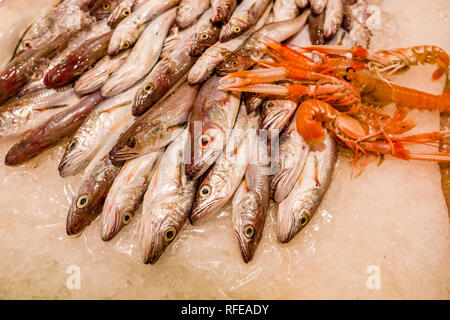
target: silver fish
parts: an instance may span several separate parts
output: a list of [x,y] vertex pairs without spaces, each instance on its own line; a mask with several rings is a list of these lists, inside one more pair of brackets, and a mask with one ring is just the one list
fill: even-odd
[[200,222],[216,212],[226,203],[230,200],[243,178],[247,169],[250,156],[249,149],[255,142],[257,123],[258,125],[258,116],[254,114],[248,116],[244,104],[241,105],[235,125],[222,154],[211,168],[204,176],[199,186],[192,210],[189,218],[192,225]]
[[287,20],[295,18],[299,13],[299,11],[295,0],[275,0],[275,2],[273,8],[274,18],[273,22],[275,22]]
[[80,95],[83,95],[94,92],[100,89],[105,83],[112,73],[113,73],[120,68],[127,58],[131,50],[127,50],[118,55],[112,57],[108,55],[104,57],[95,64],[96,65],[86,72],[75,82],[74,87],[75,92]]
[[240,35],[250,28],[248,27],[254,26],[260,18],[271,1],[272,0],[243,0],[240,5],[236,8],[233,14],[227,24],[222,27],[219,38],[220,42],[224,42],[236,37]]
[[196,99],[189,123],[190,141],[190,160],[186,165],[186,174],[189,179],[195,180],[207,170],[221,154],[232,129],[240,106],[240,93],[222,91],[218,88],[220,81],[220,77],[214,76],[204,83]]
[[108,55],[114,55],[123,50],[130,48],[137,40],[141,35],[148,23],[165,12],[174,7],[181,1],[179,0],[153,0],[144,4],[120,23],[115,29],[110,41],[108,49]]
[[323,12],[327,4],[328,0],[309,0],[312,12],[317,15]]
[[325,11],[324,34],[325,38],[330,39],[335,36],[339,29],[343,21],[343,5],[341,0],[329,0]]
[[286,243],[292,240],[309,222],[316,212],[330,184],[337,156],[335,142],[328,134],[324,142],[320,145],[318,150],[311,149],[302,171],[294,187],[288,196],[279,205],[277,223],[277,237],[280,242]]
[[146,76],[157,62],[161,52],[164,40],[170,27],[173,23],[175,18],[176,9],[174,8],[159,16],[147,26],[131,51],[124,64],[115,72],[108,79],[100,91],[104,97],[111,97],[129,88],[145,76]]
[[117,176],[106,198],[101,216],[102,225],[101,232],[101,237],[103,241],[108,241],[115,237],[121,229],[129,223],[133,217],[136,211],[141,203],[153,173],[161,158],[164,153],[163,149],[150,153],[138,158],[126,162]]
[[152,178],[147,191],[144,197],[140,233],[140,242],[143,253],[143,259],[144,263],[155,263],[170,243],[172,243],[187,219],[195,197],[196,181],[188,180],[185,174],[183,162],[184,158],[184,152],[189,140],[189,133],[185,130],[179,138],[169,145]]
[[272,199],[278,203],[286,198],[294,186],[302,170],[309,153],[309,146],[297,131],[295,115],[289,125],[280,138],[279,143],[279,155],[278,159],[277,170],[272,177],[270,190]]
[[194,22],[196,18],[203,14],[210,6],[210,0],[181,0],[181,1],[178,7],[176,21],[177,27],[184,28],[190,25]]

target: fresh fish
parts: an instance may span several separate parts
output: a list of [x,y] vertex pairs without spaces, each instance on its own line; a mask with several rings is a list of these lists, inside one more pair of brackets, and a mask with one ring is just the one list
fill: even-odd
[[277,170],[272,177],[270,189],[272,198],[275,202],[279,203],[286,198],[294,186],[302,170],[309,153],[309,146],[300,135],[297,131],[295,118],[294,116],[287,129],[283,133],[279,141],[279,155],[278,159]]
[[118,0],[97,0],[95,1],[91,1],[91,3],[90,14],[95,17],[98,21],[99,20],[103,19],[109,16],[118,5],[120,1]]
[[94,67],[87,71],[75,82],[74,87],[75,92],[80,95],[83,95],[94,92],[102,88],[105,83],[111,75],[113,73],[119,69],[125,62],[131,50],[127,50],[113,57],[106,55],[96,63]]
[[324,10],[327,4],[328,0],[309,0],[312,12],[317,15],[322,13]]
[[330,39],[335,36],[339,29],[343,21],[343,7],[342,0],[328,0],[325,12],[324,30],[324,34],[325,38]]
[[203,14],[210,6],[210,0],[181,0],[179,5],[177,11],[176,23],[179,28],[184,28],[190,25],[194,22],[196,18]]
[[48,87],[57,87],[65,85],[72,82],[90,68],[93,64],[106,55],[108,46],[112,33],[113,32],[109,32],[93,39],[88,40],[79,47],[70,53],[64,60],[49,71],[44,78],[44,84]]
[[296,3],[299,8],[302,9],[308,6],[309,2],[309,0],[295,0]]
[[114,132],[122,132],[126,130],[133,119],[131,112],[132,99],[139,86],[135,86],[127,91],[114,97],[105,100],[92,111],[70,140],[68,144],[64,155],[59,165],[58,169],[61,176],[65,177],[77,174],[88,164],[103,145],[106,138]]
[[333,139],[328,134],[325,141],[317,150],[311,149],[302,171],[295,185],[290,193],[279,205],[277,223],[277,237],[280,242],[286,243],[292,240],[309,222],[316,212],[329,186],[336,161],[336,147]]
[[214,76],[204,83],[195,101],[194,108],[189,121],[190,143],[190,160],[186,165],[186,174],[190,180],[194,180],[203,174],[214,162],[220,155],[233,127],[239,109],[240,101],[240,94],[235,92],[226,92],[218,89],[221,78]]
[[61,111],[64,108],[77,103],[79,99],[74,92],[71,85],[57,89],[45,89],[25,95],[19,98],[15,97],[7,101],[0,110],[0,137],[15,137],[35,128],[47,120],[56,113]]
[[299,17],[289,20],[273,23],[266,25],[251,35],[251,36],[237,52],[238,53],[232,55],[218,65],[216,71],[220,75],[224,75],[238,71],[241,71],[250,68],[253,64],[250,60],[262,58],[266,48],[264,43],[270,39],[274,41],[282,42],[302,30],[310,13],[310,10],[305,10]]
[[41,49],[51,44],[57,39],[65,38],[66,41],[73,36],[86,27],[92,24],[96,20],[90,16],[86,9],[87,4],[91,1],[87,0],[66,0],[61,2],[47,13],[45,17],[39,20],[30,26],[23,36],[16,50],[16,56],[27,50],[33,49],[36,50]]
[[153,108],[149,110],[136,121],[120,138],[117,143],[111,151],[110,157],[115,160],[128,160],[159,149],[167,145],[176,138],[183,130],[187,121],[199,89],[198,85],[192,86],[185,82],[177,88],[172,89],[170,94],[165,98],[160,100]]
[[314,45],[320,45],[325,43],[324,30],[325,16],[325,12],[323,11],[320,15],[311,14],[309,17],[308,21],[310,37],[311,43]]
[[258,116],[254,114],[248,115],[244,104],[241,105],[234,128],[221,155],[213,166],[207,172],[202,179],[198,189],[191,213],[189,217],[191,224],[195,224],[205,220],[209,216],[215,213],[226,203],[230,200],[243,178],[247,169],[250,156],[249,150],[254,144],[256,140],[256,130],[258,123]]
[[271,1],[272,0],[243,0],[240,5],[238,5],[227,24],[222,27],[219,38],[220,42],[224,42],[236,37],[243,33],[251,27],[255,25],[260,18]]
[[215,43],[218,39],[220,31],[220,27],[219,27],[211,22],[212,16],[212,9],[208,9],[202,16],[199,22],[197,31],[193,37],[191,53],[192,56],[197,57],[201,55],[209,46]]
[[154,264],[159,258],[169,244],[172,243],[187,219],[194,200],[197,181],[188,180],[185,174],[183,162],[185,149],[189,138],[189,133],[185,130],[179,138],[169,145],[152,178],[147,191],[144,197],[140,233],[140,242],[143,253],[143,262]]
[[213,11],[213,17],[211,21],[212,23],[217,24],[226,24],[229,20],[235,9],[237,5],[237,0],[211,0],[211,3]]
[[104,98],[97,92],[84,97],[78,103],[53,116],[36,128],[28,132],[22,140],[13,145],[6,155],[5,160],[5,165],[15,165],[20,164],[34,157],[63,138],[70,135],[75,132],[87,116],[97,105]]
[[115,29],[108,48],[108,54],[113,55],[117,54],[121,51],[130,48],[138,39],[146,27],[148,23],[170,9],[178,5],[181,0],[153,0],[145,3],[121,22],[119,24]]
[[254,111],[259,108],[264,101],[265,100],[264,96],[254,93],[244,92],[242,95],[243,100],[245,101],[245,105],[247,109],[247,112],[250,113]]
[[133,9],[133,5],[135,2],[135,0],[123,0],[119,2],[119,3],[112,11],[110,15],[108,17],[108,25],[112,28],[116,28],[117,26],[120,22],[131,14]]
[[117,176],[106,198],[101,216],[102,225],[101,232],[102,241],[108,241],[115,237],[121,229],[130,222],[141,203],[144,195],[146,191],[155,168],[158,164],[164,152],[163,149],[126,162]]
[[66,233],[69,235],[75,235],[81,233],[101,212],[106,197],[111,187],[123,164],[124,163],[116,163],[111,161],[106,153],[101,160],[97,162],[95,166],[89,172],[83,180],[75,196],[72,201],[67,217],[66,226]]
[[[254,33],[254,29],[250,29],[241,35],[224,43],[218,43],[206,49],[206,50],[195,63],[189,71],[188,79],[191,84],[201,83],[207,80],[214,72],[219,63],[232,56],[232,53],[242,46],[245,41]],[[271,3],[267,8],[260,20],[256,23],[255,28],[256,30],[264,26],[269,16],[272,7]]]
[[176,9],[174,8],[154,19],[145,29],[123,65],[108,79],[100,91],[104,97],[111,97],[127,89],[132,86],[141,79],[146,76],[157,62],[161,52],[164,40],[170,27],[173,23],[175,18]]
[[199,20],[195,24],[180,32],[181,41],[177,50],[173,50],[161,59],[147,76],[144,80],[142,90],[138,91],[134,101],[133,110],[133,115],[139,116],[146,112],[153,105],[180,79],[184,76],[195,61],[196,58],[191,56],[191,46],[193,38],[205,19],[210,19],[210,12],[205,12]]
[[258,193],[250,190],[245,179],[241,183],[233,197],[232,204],[232,216],[234,232],[238,242],[243,260],[247,263],[251,261],[261,238],[265,222],[265,216],[262,211],[260,198]]
[[57,4],[58,0],[34,0],[32,7],[29,0],[14,0],[7,3],[4,1],[0,1],[0,43],[2,44],[2,48],[0,51],[0,70],[2,70],[11,59],[22,36],[31,25],[46,15],[47,11]]
[[295,0],[275,0],[275,2],[273,8],[274,18],[273,22],[275,22],[287,20],[292,19],[298,16],[299,12],[299,10]]
[[297,103],[291,100],[267,100],[263,105],[261,115],[260,129],[269,130],[276,130],[281,131],[289,121],[292,115],[296,111]]

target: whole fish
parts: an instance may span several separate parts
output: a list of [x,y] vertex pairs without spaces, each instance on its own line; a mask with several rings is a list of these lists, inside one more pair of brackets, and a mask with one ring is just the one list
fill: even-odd
[[211,0],[211,3],[213,11],[213,17],[211,21],[212,23],[217,24],[226,24],[229,20],[231,16],[236,8],[237,4],[237,0]]
[[103,145],[106,138],[114,132],[123,132],[129,125],[132,120],[131,111],[132,99],[138,87],[136,86],[121,94],[105,100],[96,107],[89,115],[73,136],[67,145],[65,153],[58,167],[59,172],[62,177],[74,175],[81,171],[88,164]]
[[109,16],[118,5],[120,1],[121,0],[95,0],[91,2],[90,14],[96,18],[98,20],[104,19]]
[[201,15],[210,7],[210,0],[181,0],[179,5],[177,11],[176,23],[179,28],[184,28],[190,25]]
[[183,130],[187,121],[199,89],[198,85],[192,86],[185,82],[178,88],[174,89],[166,98],[160,100],[153,108],[149,110],[136,121],[127,131],[123,133],[110,153],[110,157],[115,160],[126,160],[135,158],[150,152],[155,151],[167,145],[176,138]]
[[256,140],[256,130],[258,123],[258,116],[254,114],[248,115],[244,104],[241,105],[235,125],[222,154],[211,168],[203,177],[198,189],[191,213],[189,217],[191,224],[195,224],[205,220],[209,216],[215,213],[226,203],[230,200],[243,178],[247,169],[250,156],[249,150],[254,144]]
[[57,39],[65,38],[66,41],[73,36],[86,27],[92,24],[96,20],[87,13],[87,4],[91,1],[87,0],[66,0],[61,2],[45,14],[47,15],[30,26],[23,36],[16,50],[16,56],[27,50],[33,49],[36,50],[41,49],[52,43]]
[[288,127],[283,133],[279,141],[279,158],[277,170],[272,177],[270,189],[272,198],[275,202],[279,203],[285,199],[291,191],[295,184],[302,170],[309,153],[309,146],[297,131],[296,122],[294,117]]
[[295,185],[290,193],[279,205],[277,223],[277,237],[280,242],[286,243],[292,240],[309,222],[316,212],[329,186],[336,161],[336,148],[334,140],[328,135],[325,140],[318,150],[311,149],[302,171]]
[[13,145],[6,155],[5,160],[5,165],[15,165],[20,164],[34,157],[66,136],[70,135],[75,132],[87,116],[103,99],[99,92],[83,97],[80,102],[56,114],[36,128],[28,132],[22,140]]
[[261,113],[261,118],[260,129],[271,130],[276,130],[281,131],[289,121],[292,115],[295,111],[297,107],[297,103],[291,100],[267,100],[263,105]]
[[215,43],[218,39],[220,31],[220,27],[219,27],[211,22],[213,10],[209,8],[202,16],[201,22],[199,22],[197,32],[194,34],[191,52],[191,56],[197,57],[201,55],[209,46]]
[[106,152],[101,160],[97,162],[95,166],[89,172],[83,180],[76,194],[73,199],[67,216],[66,227],[66,233],[69,235],[75,235],[80,233],[100,214],[106,197],[111,187],[123,164],[124,163],[116,163],[110,160]]
[[144,197],[140,233],[140,242],[143,253],[143,262],[153,264],[157,261],[168,245],[172,243],[187,219],[194,200],[197,181],[188,180],[185,174],[183,162],[185,149],[189,138],[189,133],[185,130],[179,138],[169,145],[152,178],[147,191]]
[[299,8],[302,9],[308,6],[309,2],[309,0],[295,0],[296,3]]
[[139,116],[146,112],[153,105],[180,79],[184,76],[195,61],[196,58],[191,56],[191,47],[193,39],[199,28],[205,20],[210,19],[210,12],[205,12],[195,24],[180,32],[181,41],[177,50],[173,50],[161,59],[147,76],[144,80],[142,90],[138,91],[134,101],[133,110],[133,115]]
[[255,25],[260,18],[271,1],[272,0],[243,0],[240,5],[237,6],[227,24],[222,27],[219,38],[220,42],[224,42],[236,37],[240,35],[250,28],[250,27]]
[[220,77],[214,76],[203,84],[195,101],[194,108],[189,121],[190,143],[190,160],[186,165],[186,174],[189,179],[194,180],[203,174],[214,162],[220,155],[233,127],[240,105],[240,94],[233,92],[226,92],[219,89]]
[[254,64],[250,60],[262,58],[265,52],[266,47],[264,43],[271,39],[274,41],[282,42],[297,33],[303,29],[310,13],[310,10],[305,10],[299,17],[289,20],[268,24],[261,28],[250,37],[237,52],[238,53],[232,55],[218,65],[216,71],[220,75],[226,75],[226,74],[244,70],[249,68]]
[[335,36],[337,32],[338,32],[343,21],[343,7],[342,0],[328,0],[325,12],[324,30],[324,34],[325,38],[330,39]]
[[56,113],[66,107],[77,103],[79,99],[74,92],[71,85],[56,89],[45,89],[28,94],[21,97],[15,97],[7,101],[0,110],[0,137],[13,137],[21,135],[26,132],[35,128],[47,120]]
[[111,75],[113,73],[119,69],[125,62],[131,50],[127,50],[113,57],[106,55],[95,64],[91,69],[87,71],[75,82],[74,87],[75,92],[80,95],[83,95],[94,92],[102,88],[105,83]]
[[100,91],[104,97],[111,97],[127,89],[132,86],[149,73],[158,60],[161,52],[164,40],[170,27],[173,23],[175,18],[176,10],[177,9],[173,8],[158,17],[147,26],[131,51],[125,62],[106,82]]
[[265,222],[265,216],[262,212],[260,197],[256,192],[250,190],[245,179],[241,183],[233,197],[232,204],[232,216],[234,232],[238,242],[243,260],[247,263],[251,261],[261,238]]
[[[218,64],[233,55],[231,54],[242,46],[245,41],[254,33],[254,29],[250,29],[241,35],[226,42],[216,44],[206,49],[206,51],[202,54],[189,71],[188,79],[191,84],[197,84],[206,81],[214,72]],[[255,29],[258,29],[265,25],[273,5],[270,4],[267,8],[263,15],[255,25]]]
[[324,30],[325,16],[325,12],[323,11],[320,15],[311,14],[309,17],[308,21],[310,37],[311,43],[314,45],[320,45],[325,43]]
[[68,55],[64,60],[49,71],[44,78],[44,84],[48,87],[57,87],[65,85],[72,82],[90,68],[93,64],[106,55],[107,49],[112,33],[113,32],[109,32],[93,39],[88,40]]
[[101,230],[101,237],[103,241],[108,241],[114,238],[122,228],[130,222],[141,203],[155,168],[158,164],[165,151],[159,150],[129,161],[123,166],[113,183],[106,198],[101,216],[102,225]]
[[317,15],[323,12],[327,4],[328,0],[309,0],[312,12]]
[[108,48],[108,55],[114,55],[133,46],[144,30],[149,22],[175,6],[177,6],[180,0],[153,0],[145,3],[121,22],[118,25],[115,29]]
[[292,19],[298,16],[299,12],[299,10],[295,0],[275,0],[275,2],[273,8],[274,18],[273,22],[275,22],[287,20]]

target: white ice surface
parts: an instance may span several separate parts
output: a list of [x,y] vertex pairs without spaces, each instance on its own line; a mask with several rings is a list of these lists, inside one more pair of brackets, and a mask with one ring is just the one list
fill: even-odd
[[[253,261],[247,265],[242,262],[231,226],[231,217],[229,207],[200,227],[185,226],[177,239],[154,266],[141,264],[137,233],[138,215],[112,242],[104,243],[101,239],[98,219],[78,238],[69,238],[65,233],[65,220],[70,200],[80,181],[79,176],[63,179],[58,176],[57,166],[67,140],[58,145],[24,165],[12,168],[0,165],[0,299],[11,298],[120,298],[152,299],[215,298],[221,299],[280,298],[294,299],[339,298],[450,299],[450,281],[449,218],[440,187],[440,175],[437,164],[396,160],[388,157],[382,165],[370,164],[360,177],[352,178],[349,160],[341,152],[331,186],[318,213],[307,227],[288,245],[278,244],[275,234],[275,209],[270,211],[263,238]],[[374,42],[375,47],[393,48],[422,44],[440,45],[450,53],[450,1],[377,1],[383,10],[383,29],[376,32]],[[399,83],[438,94],[444,83],[430,81],[432,67],[417,67],[398,78]],[[439,124],[437,112],[413,111],[409,114],[418,124],[415,132],[437,130]],[[66,282],[69,276],[67,267],[78,265],[81,272],[81,290],[68,289]],[[369,266],[379,266],[382,288],[373,290],[367,287]],[[13,141],[0,141],[0,160],[4,156]]]

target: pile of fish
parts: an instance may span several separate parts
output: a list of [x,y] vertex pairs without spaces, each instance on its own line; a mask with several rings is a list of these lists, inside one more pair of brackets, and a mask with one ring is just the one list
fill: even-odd
[[16,137],[20,140],[11,147],[5,158],[6,165],[20,165],[66,138],[71,137],[58,168],[62,178],[83,172],[82,182],[69,209],[66,228],[68,236],[79,234],[101,214],[101,238],[105,241],[111,240],[128,224],[141,206],[140,237],[144,263],[155,263],[181,230],[186,221],[197,224],[216,214],[227,202],[232,201],[234,229],[245,263],[251,260],[260,241],[270,199],[278,203],[277,237],[282,242],[289,242],[311,220],[328,188],[336,159],[336,145],[329,136],[320,149],[311,148],[297,132],[295,118],[296,103],[289,100],[265,100],[260,96],[219,90],[221,76],[251,68],[253,59],[265,58],[266,40],[303,45],[312,44],[295,42],[308,23],[312,42],[318,44],[339,35],[341,41],[368,47],[371,33],[365,23],[368,13],[365,1],[330,0],[207,0],[63,0],[26,30],[10,62],[0,73],[0,137]]

